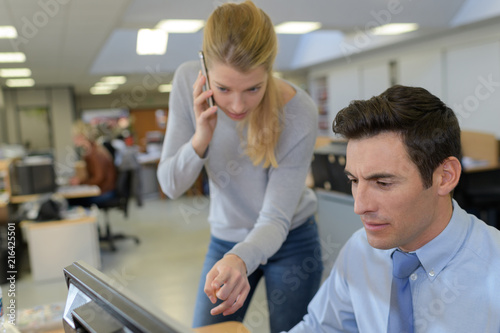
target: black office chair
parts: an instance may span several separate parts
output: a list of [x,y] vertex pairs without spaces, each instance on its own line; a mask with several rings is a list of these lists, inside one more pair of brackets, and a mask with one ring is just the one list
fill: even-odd
[[117,177],[116,196],[113,198],[97,205],[100,210],[104,213],[105,230],[104,233],[99,229],[99,239],[108,243],[112,251],[116,251],[115,241],[120,240],[131,239],[137,244],[141,243],[138,237],[132,235],[118,234],[113,234],[111,230],[111,225],[109,217],[109,211],[112,209],[119,209],[124,213],[124,217],[128,219],[128,205],[132,190],[133,171],[119,171]]
[[462,172],[460,182],[454,192],[454,197],[462,208],[482,219],[490,225],[500,229],[500,169],[487,170],[472,172]]

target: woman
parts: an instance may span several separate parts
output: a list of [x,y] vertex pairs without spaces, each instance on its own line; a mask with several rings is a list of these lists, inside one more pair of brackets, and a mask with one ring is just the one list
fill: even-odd
[[[158,171],[158,178],[163,191],[171,198],[178,198],[193,184],[203,167],[207,170],[211,198],[209,217],[212,235],[201,278],[193,325],[197,327],[227,320],[242,321],[252,294],[260,278],[265,277],[272,332],[290,329],[301,319],[320,284],[322,267],[317,229],[314,218],[317,203],[314,193],[304,185],[316,138],[317,109],[308,95],[298,87],[272,76],[273,63],[277,52],[277,38],[270,18],[249,0],[240,4],[227,3],[217,7],[205,25],[203,46],[211,89],[204,91],[205,77],[201,75],[199,62],[192,62],[181,65],[174,77],[166,136]],[[209,107],[206,100],[212,95],[217,106]]]
[[81,150],[81,156],[85,163],[85,178],[80,178],[77,174],[69,180],[69,185],[97,185],[102,193],[98,196],[81,198],[68,199],[68,204],[73,205],[90,206],[94,204],[100,204],[113,198],[116,194],[115,188],[116,184],[116,171],[112,157],[108,150],[95,142],[95,135],[91,126],[81,121],[77,121],[73,126],[73,140],[75,147]]

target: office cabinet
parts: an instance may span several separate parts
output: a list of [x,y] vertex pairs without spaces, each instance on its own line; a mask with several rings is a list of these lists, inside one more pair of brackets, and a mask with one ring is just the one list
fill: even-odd
[[75,261],[82,260],[97,268],[101,266],[99,242],[96,217],[92,216],[57,221],[39,222],[25,221],[21,222],[21,226],[23,233],[28,245],[29,259],[32,276],[35,281],[55,279],[63,279],[63,268],[71,264]]

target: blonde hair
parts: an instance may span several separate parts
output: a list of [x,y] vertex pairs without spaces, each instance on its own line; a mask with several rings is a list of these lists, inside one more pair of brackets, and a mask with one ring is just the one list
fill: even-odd
[[87,140],[92,142],[96,140],[97,136],[97,131],[89,124],[81,120],[77,120],[73,125],[72,130],[74,136],[80,135],[81,136],[85,137]]
[[204,31],[203,48],[208,68],[212,62],[218,62],[230,66],[243,73],[263,65],[268,75],[267,88],[260,104],[257,109],[250,113],[246,119],[239,124],[242,135],[244,126],[248,125],[246,135],[246,147],[245,151],[255,166],[263,162],[263,167],[278,166],[275,151],[282,129],[283,103],[276,81],[272,74],[274,61],[277,53],[277,39],[271,19],[265,12],[255,6],[252,1],[247,0],[240,4],[226,3],[218,7],[208,19]]

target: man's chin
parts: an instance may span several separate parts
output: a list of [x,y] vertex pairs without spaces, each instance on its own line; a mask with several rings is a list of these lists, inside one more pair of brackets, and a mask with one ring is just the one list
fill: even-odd
[[395,244],[386,240],[381,239],[377,237],[371,237],[371,236],[367,234],[367,239],[370,246],[376,249],[385,250],[391,249],[397,247]]

